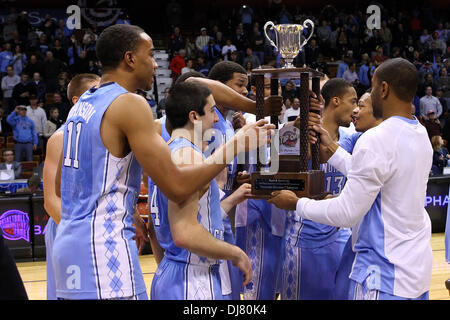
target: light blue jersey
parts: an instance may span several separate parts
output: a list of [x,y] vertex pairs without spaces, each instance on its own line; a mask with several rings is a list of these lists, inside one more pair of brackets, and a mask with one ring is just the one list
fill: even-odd
[[[222,260],[216,260],[199,256],[185,249],[180,248],[175,245],[171,234],[168,212],[168,200],[156,186],[156,197],[157,211],[152,211],[152,217],[158,242],[165,251],[163,260],[159,265],[152,283],[151,294],[151,300],[173,300],[177,299],[190,300],[200,300],[222,299],[219,271],[219,264]],[[223,240],[223,225],[221,215],[219,189],[216,181],[212,180],[208,189],[199,201],[199,209],[197,217],[200,224],[216,238]],[[198,152],[203,153],[189,141],[183,138],[177,138],[169,144],[172,153],[183,148],[192,148]]]
[[[216,107],[216,111],[219,121],[214,124],[213,128],[215,131],[214,138],[209,142],[209,146],[205,151],[205,156],[207,157],[213,153],[216,149],[229,140],[232,139],[235,133],[232,124],[222,116],[221,112]],[[240,274],[240,270],[236,267],[232,265],[231,261],[225,261],[226,265],[221,266],[220,271],[223,283],[223,288],[227,288],[231,286],[231,294],[224,292],[225,299],[240,300],[240,292],[242,285],[242,278]],[[233,191],[233,185],[236,174],[237,164],[237,160],[236,156],[231,163],[227,165],[227,180],[222,190],[225,195],[220,199],[222,200],[229,196]],[[235,245],[236,243],[229,219],[227,215],[223,220],[224,228],[224,240],[228,243]]]
[[45,232],[46,259],[47,288],[47,300],[57,300],[56,289],[55,277],[53,269],[53,255],[52,251],[53,251],[54,240],[56,235],[57,225],[55,221],[50,217],[46,225]]
[[111,299],[130,298],[146,292],[144,281],[139,262],[136,244],[133,239],[136,234],[133,225],[133,217],[139,192],[142,170],[132,152],[123,158],[114,157],[104,146],[100,133],[101,122],[105,112],[115,99],[128,91],[116,83],[110,82],[86,91],[72,109],[65,124],[61,186],[61,221],[58,227],[53,251],[54,267],[58,298],[71,299]]
[[[345,245],[350,236],[349,229],[342,229],[304,219],[299,219],[290,210],[287,214],[285,236],[285,241],[283,257],[283,268],[281,278],[281,300],[327,300],[333,299],[336,273]],[[343,188],[346,180],[345,176],[327,163],[320,166],[325,175],[325,191],[335,196],[339,195]],[[348,134],[340,128],[339,133],[339,143],[346,139]]]
[[[236,244],[251,258],[253,275],[251,282],[243,289],[243,294],[244,300],[274,300],[278,291],[279,278],[281,270],[283,240],[286,216],[286,212],[268,203],[264,200],[258,200],[250,199],[239,204],[236,209]],[[245,220],[246,226],[237,226],[244,223],[239,220]]]

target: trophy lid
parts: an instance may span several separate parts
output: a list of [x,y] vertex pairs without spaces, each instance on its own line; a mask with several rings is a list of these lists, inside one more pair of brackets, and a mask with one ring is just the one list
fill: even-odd
[[324,73],[314,69],[307,67],[303,68],[282,68],[260,69],[253,69],[251,72],[252,75],[262,75],[269,76],[273,79],[300,79],[300,73],[308,72],[310,77],[323,77]]

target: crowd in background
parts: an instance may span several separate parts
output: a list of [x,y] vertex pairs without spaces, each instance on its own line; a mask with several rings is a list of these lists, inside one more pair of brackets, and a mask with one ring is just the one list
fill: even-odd
[[[371,87],[371,81],[375,68],[387,58],[402,57],[408,59],[416,66],[422,80],[414,100],[414,112],[426,127],[431,137],[442,136],[444,145],[450,138],[450,122],[448,118],[450,103],[450,79],[448,75],[450,68],[450,22],[445,12],[436,11],[429,7],[396,9],[381,7],[381,18],[380,29],[368,29],[366,23],[369,16],[364,9],[355,8],[352,12],[330,5],[317,12],[305,11],[298,5],[292,7],[273,2],[253,8],[249,6],[227,7],[220,11],[217,5],[197,10],[195,18],[184,15],[180,1],[171,0],[167,5],[167,34],[160,35],[170,58],[170,68],[174,80],[183,73],[194,70],[207,75],[214,64],[224,60],[234,61],[242,65],[250,74],[252,69],[262,66],[283,67],[285,61],[266,38],[263,28],[266,21],[272,21],[276,24],[296,23],[301,25],[307,18],[315,23],[314,34],[294,61],[295,66],[306,66],[319,69],[331,77],[341,77],[353,84],[359,95]],[[0,25],[0,68],[1,78],[0,105],[1,134],[5,139],[12,134],[15,144],[16,160],[30,160],[30,154],[45,154],[45,141],[65,120],[71,105],[67,98],[67,84],[74,75],[80,73],[102,74],[102,67],[96,58],[95,49],[96,40],[103,29],[94,24],[83,23],[83,30],[69,30],[64,19],[56,19],[47,13],[40,26],[32,27],[25,12],[10,7],[10,12],[4,24]],[[285,106],[294,105],[298,82],[287,79],[281,83]],[[149,101],[151,106],[164,103],[164,96]],[[196,26],[184,29],[183,22],[191,18]],[[122,16],[114,23],[133,23],[133,16],[128,20]],[[270,39],[275,39],[274,31],[267,28]],[[312,29],[306,28],[303,36],[308,37]],[[152,30],[145,30],[153,37]]]

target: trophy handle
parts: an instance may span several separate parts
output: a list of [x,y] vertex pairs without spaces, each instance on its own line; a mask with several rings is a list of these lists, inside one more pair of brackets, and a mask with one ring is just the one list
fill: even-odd
[[278,46],[277,46],[268,35],[266,31],[268,26],[271,26],[271,29],[275,29],[275,35],[277,43],[278,43],[277,36],[277,34],[274,23],[272,21],[268,21],[264,26],[264,32],[266,37],[269,41],[271,45],[275,47],[278,52]]
[[[303,48],[312,36],[314,31],[314,24],[310,19],[306,19],[303,24],[303,27],[306,28],[308,23],[312,28],[311,32],[308,38],[304,40],[305,41],[301,44],[300,48]],[[301,32],[299,35],[299,39],[301,42],[300,38],[301,36]]]

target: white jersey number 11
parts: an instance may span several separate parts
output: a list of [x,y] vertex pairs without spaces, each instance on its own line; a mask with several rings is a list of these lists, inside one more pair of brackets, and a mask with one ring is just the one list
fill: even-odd
[[74,122],[72,121],[67,124],[68,137],[67,142],[66,154],[64,160],[64,166],[68,167],[72,167],[72,159],[73,161],[73,168],[78,169],[79,167],[78,155],[79,145],[79,140],[81,132],[82,127],[82,123],[80,122],[79,121],[76,125],[76,133],[75,150],[74,159],[70,158],[71,154],[72,146],[72,137],[74,126]]

